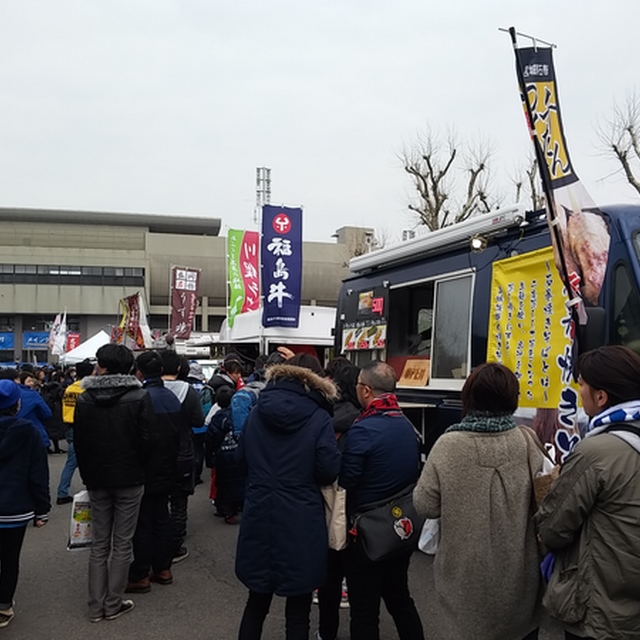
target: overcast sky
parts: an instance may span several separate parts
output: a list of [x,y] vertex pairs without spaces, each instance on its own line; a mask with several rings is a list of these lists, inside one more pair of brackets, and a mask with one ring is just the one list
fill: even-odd
[[508,36],[497,29],[510,26],[556,43],[555,60],[565,130],[574,167],[597,203],[639,200],[620,177],[607,178],[617,167],[598,155],[595,124],[610,112],[614,98],[623,99],[637,81],[639,0],[535,0],[450,0],[446,2],[419,0],[150,0],[3,0],[0,15],[0,206],[34,207],[212,216],[222,218],[223,228],[252,228],[255,197],[255,168],[263,165],[272,168],[272,203],[304,207],[304,239],[327,241],[338,227],[350,224],[371,226],[392,237],[416,222],[406,210],[411,187],[397,156],[427,124],[438,131],[454,125],[461,137],[491,139],[494,149],[495,181],[508,192],[509,176],[524,162],[530,146],[517,93],[513,54]]

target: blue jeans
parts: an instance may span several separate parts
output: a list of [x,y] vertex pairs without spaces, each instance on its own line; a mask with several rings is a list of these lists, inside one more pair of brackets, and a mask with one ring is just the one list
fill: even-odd
[[67,459],[64,467],[61,473],[60,480],[57,491],[57,497],[60,498],[68,497],[71,483],[73,475],[78,466],[73,442],[68,440]]

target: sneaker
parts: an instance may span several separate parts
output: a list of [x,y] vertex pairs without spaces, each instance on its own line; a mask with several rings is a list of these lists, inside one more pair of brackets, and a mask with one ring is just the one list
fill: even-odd
[[102,615],[98,616],[90,617],[90,622],[93,623],[98,623],[100,622],[104,619],[104,615]]
[[126,599],[128,600],[123,600],[121,604],[119,609],[114,613],[109,615],[105,615],[104,618],[106,620],[114,620],[127,613],[131,611],[135,606],[134,601]]
[[233,525],[237,524],[237,520],[235,516],[225,516],[224,518],[224,522],[229,525]]
[[315,640],[322,640],[322,638],[319,631],[316,632]]
[[10,609],[0,611],[0,629],[8,626],[14,617],[15,615],[13,608],[8,608]]
[[174,556],[172,560],[173,564],[181,562],[189,556],[189,554],[188,550],[184,547],[180,547],[180,548]]
[[145,577],[140,580],[128,582],[125,589],[125,593],[147,593],[151,590],[150,581],[150,577]]
[[342,583],[342,591],[341,595],[340,608],[349,608],[348,589],[346,578],[343,578]]
[[55,500],[57,505],[61,505],[68,504],[73,502],[73,497],[71,496],[62,496],[64,497],[59,497]]
[[161,585],[167,585],[172,584],[173,580],[172,573],[169,569],[157,572],[152,572],[150,576],[151,581]]

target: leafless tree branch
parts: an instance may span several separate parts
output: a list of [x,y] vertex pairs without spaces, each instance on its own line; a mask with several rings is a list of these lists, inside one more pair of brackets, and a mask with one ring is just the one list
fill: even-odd
[[432,231],[467,219],[477,213],[491,210],[501,200],[492,194],[489,188],[489,170],[491,150],[487,143],[482,143],[462,145],[459,141],[455,133],[451,131],[444,137],[436,133],[431,129],[427,129],[423,134],[419,135],[416,144],[402,152],[399,157],[404,169],[411,178],[418,197],[408,205],[409,210],[415,212],[420,222]]
[[640,169],[638,165],[640,158],[640,96],[634,92],[627,96],[623,104],[614,103],[611,116],[602,123],[598,125],[596,129],[601,149],[605,155],[615,160],[620,165],[628,183],[640,194],[640,180],[638,176]]

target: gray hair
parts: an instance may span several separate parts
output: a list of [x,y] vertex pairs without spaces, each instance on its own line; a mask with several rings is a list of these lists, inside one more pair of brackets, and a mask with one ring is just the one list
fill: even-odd
[[391,393],[395,392],[396,386],[396,375],[394,369],[385,362],[374,360],[364,365],[361,370],[360,377],[361,381],[370,387],[376,396],[384,393]]

